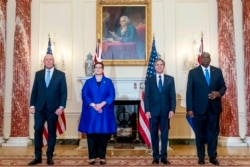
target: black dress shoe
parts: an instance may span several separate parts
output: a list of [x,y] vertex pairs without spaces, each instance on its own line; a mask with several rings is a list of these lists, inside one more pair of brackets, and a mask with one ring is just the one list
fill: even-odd
[[161,161],[163,164],[170,165],[170,162],[169,161],[165,159],[161,159]]
[[53,161],[52,157],[48,157],[47,160],[47,165],[53,166],[54,165],[54,161]]
[[217,159],[215,158],[210,158],[209,162],[213,164],[214,165],[220,166],[219,165],[219,163]]
[[35,165],[41,163],[42,163],[42,158],[36,158],[27,164],[30,166]]
[[153,159],[152,164],[159,164],[159,159]]
[[206,164],[205,163],[204,159],[199,159],[198,162],[198,164],[202,165]]

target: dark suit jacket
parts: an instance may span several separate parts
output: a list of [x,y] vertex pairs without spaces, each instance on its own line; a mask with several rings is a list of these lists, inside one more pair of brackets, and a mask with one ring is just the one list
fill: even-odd
[[[226,90],[226,87],[222,73],[220,69],[213,66],[210,66],[210,83],[209,87],[208,85],[205,78],[204,73],[201,66],[199,66],[189,71],[188,78],[187,86],[186,99],[186,107],[187,111],[193,111],[195,115],[196,114],[204,114],[206,111],[209,100],[208,95],[212,91],[219,91],[220,95],[223,96]],[[220,113],[222,110],[221,101],[221,97],[219,97],[211,101],[212,107],[214,113]]]
[[67,92],[67,87],[66,82],[65,73],[55,69],[51,78],[48,88],[46,87],[45,80],[45,69],[44,69],[37,72],[36,71],[33,87],[32,89],[30,102],[30,106],[35,106],[36,112],[38,112],[42,110],[45,104],[46,104],[49,110],[49,111],[54,112],[61,106],[66,108]]
[[145,112],[148,112],[148,110],[151,114],[151,116],[168,116],[169,111],[174,111],[175,113],[176,103],[176,96],[174,79],[172,76],[164,74],[164,81],[162,90],[160,93],[157,85],[157,81],[156,76],[149,77],[146,81],[145,88],[145,97],[144,102]]

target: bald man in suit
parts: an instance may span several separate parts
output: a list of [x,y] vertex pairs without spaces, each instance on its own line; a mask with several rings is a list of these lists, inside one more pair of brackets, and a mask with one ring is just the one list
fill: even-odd
[[201,65],[189,71],[188,78],[186,96],[186,104],[187,116],[191,117],[194,121],[196,140],[197,153],[198,159],[198,164],[203,165],[205,164],[205,145],[207,142],[207,150],[209,158],[209,162],[215,165],[219,165],[217,158],[217,143],[219,132],[219,125],[220,115],[222,111],[221,98],[224,94],[226,90],[226,87],[222,72],[220,69],[210,65],[211,59],[209,52],[203,52],[201,56]]
[[[56,69],[54,66],[54,58],[52,54],[48,54],[44,57],[44,61],[45,69],[36,72],[30,99],[30,113],[34,115],[34,119],[35,123],[34,127],[35,133],[34,137],[35,153],[35,159],[31,161],[28,165],[34,165],[42,163],[42,155],[43,135],[44,125],[47,121],[48,133],[48,146],[46,154],[47,158],[47,165],[54,165],[53,156],[54,149],[56,141],[56,131],[58,116],[62,114],[66,105],[67,95],[67,89],[65,73]],[[47,83],[46,79],[47,77],[51,78]]]

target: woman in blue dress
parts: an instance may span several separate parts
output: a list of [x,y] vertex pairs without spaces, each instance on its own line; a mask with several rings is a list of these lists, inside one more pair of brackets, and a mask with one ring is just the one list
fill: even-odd
[[96,162],[96,158],[100,158],[100,164],[102,165],[106,164],[106,159],[105,159],[108,142],[112,134],[116,133],[117,129],[115,116],[114,109],[115,91],[114,86],[111,79],[108,78],[103,75],[103,71],[104,67],[103,63],[99,62],[94,65],[94,73],[93,78],[87,79],[82,89],[82,111],[79,125],[78,130],[86,134],[87,138],[88,149],[89,155],[89,164],[93,166]]

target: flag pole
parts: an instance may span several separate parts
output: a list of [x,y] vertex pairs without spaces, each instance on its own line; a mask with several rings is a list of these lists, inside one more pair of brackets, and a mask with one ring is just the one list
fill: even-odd
[[[141,140],[139,138],[139,131],[138,127],[140,126],[138,126],[139,120],[139,109],[138,107],[138,112],[136,114],[136,137],[133,141],[133,144],[137,142],[140,143],[141,143]],[[140,107],[140,101],[138,106]]]

